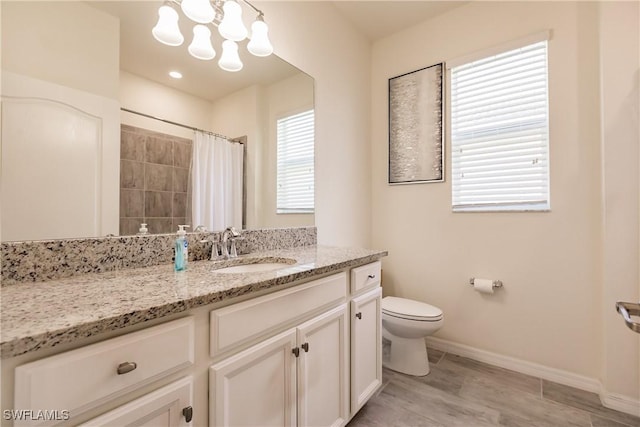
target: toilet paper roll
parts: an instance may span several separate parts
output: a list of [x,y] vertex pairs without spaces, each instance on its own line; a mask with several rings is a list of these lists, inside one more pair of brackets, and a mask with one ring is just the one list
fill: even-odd
[[494,292],[493,284],[493,280],[489,279],[481,279],[475,278],[474,281],[474,288],[477,292],[485,294],[493,294]]

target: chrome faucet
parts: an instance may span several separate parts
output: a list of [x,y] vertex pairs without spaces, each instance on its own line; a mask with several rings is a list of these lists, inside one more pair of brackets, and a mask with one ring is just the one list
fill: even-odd
[[[233,227],[227,227],[222,234],[222,255],[225,259],[237,257],[236,239],[240,237],[240,233]],[[228,241],[231,240],[231,248],[229,251]]]
[[220,244],[218,236],[214,234],[203,240],[200,240],[200,243],[205,244],[211,244],[211,250],[209,259],[212,261],[218,260],[221,258],[220,249],[221,244]]

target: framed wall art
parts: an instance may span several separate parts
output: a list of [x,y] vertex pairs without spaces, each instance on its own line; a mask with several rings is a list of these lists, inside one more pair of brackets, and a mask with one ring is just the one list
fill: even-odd
[[389,184],[401,184],[439,182],[444,182],[443,111],[443,78],[444,62],[389,79],[389,173],[388,180]]

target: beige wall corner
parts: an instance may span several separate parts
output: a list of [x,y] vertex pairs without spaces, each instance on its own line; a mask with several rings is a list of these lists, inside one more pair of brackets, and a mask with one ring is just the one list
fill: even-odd
[[638,414],[640,412],[640,337],[626,327],[614,308],[616,301],[638,302],[640,298],[639,243],[640,163],[639,159],[640,123],[640,5],[636,2],[601,2],[599,6],[601,82],[601,105],[603,217],[603,268],[602,317],[604,330],[603,355],[603,401],[610,395],[624,396],[636,400]]
[[338,12],[330,2],[311,2],[262,1],[255,4],[264,11],[270,30],[270,35],[276,54],[308,74],[315,79],[316,167],[315,221],[318,228],[318,240],[320,244],[369,246],[370,242],[370,137],[369,121],[370,79],[370,52],[368,40],[354,29]]

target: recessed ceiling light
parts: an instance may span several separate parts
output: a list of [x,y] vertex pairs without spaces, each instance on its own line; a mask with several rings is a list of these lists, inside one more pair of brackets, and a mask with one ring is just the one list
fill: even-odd
[[174,78],[175,79],[180,79],[182,78],[182,74],[180,72],[176,71],[173,71],[169,72],[170,77]]

